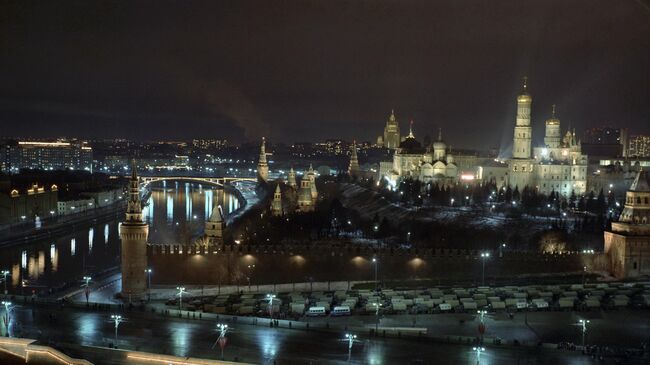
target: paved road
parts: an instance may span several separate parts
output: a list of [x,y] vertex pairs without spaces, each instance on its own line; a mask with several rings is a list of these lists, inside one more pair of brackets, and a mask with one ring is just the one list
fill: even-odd
[[[228,335],[229,343],[225,350],[225,358],[254,363],[301,364],[348,363],[347,343],[341,341],[343,333],[327,333],[242,325],[230,323],[234,331]],[[128,320],[120,325],[118,343],[120,348],[195,357],[219,358],[219,350],[211,348],[217,337],[214,322],[172,318],[161,318],[148,313],[134,311],[123,313]],[[44,342],[76,343],[89,346],[107,346],[113,343],[113,325],[109,319],[110,313],[62,309],[36,309],[34,313],[30,308],[18,307],[14,311],[14,318],[11,331],[13,335],[39,339]],[[351,351],[349,363],[370,364],[476,364],[476,359],[469,346],[432,343],[425,340],[381,339],[360,338]],[[590,358],[574,352],[521,348],[490,348],[481,358],[481,364],[607,364],[615,362],[596,362]],[[106,359],[95,359],[96,364],[109,363]],[[50,320],[49,314],[56,314],[56,320]]]

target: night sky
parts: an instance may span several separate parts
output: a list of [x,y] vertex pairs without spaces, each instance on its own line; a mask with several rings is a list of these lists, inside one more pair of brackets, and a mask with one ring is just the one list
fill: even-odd
[[439,126],[451,147],[484,148],[510,144],[515,115],[515,97],[526,74],[533,99],[534,140],[541,141],[543,122],[548,116],[554,102],[565,129],[569,124],[580,132],[586,127],[604,125],[628,127],[631,133],[650,133],[650,0],[440,1],[170,1],[0,1],[0,135],[7,136],[160,139],[227,138],[239,143],[266,135],[272,142],[313,141],[336,137],[374,141],[382,131],[388,113],[394,107],[404,133],[408,133],[408,120],[413,119],[415,136],[434,135]]

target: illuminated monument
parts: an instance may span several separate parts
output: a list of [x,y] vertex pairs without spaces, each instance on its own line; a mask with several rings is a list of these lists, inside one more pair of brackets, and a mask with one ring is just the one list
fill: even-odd
[[647,172],[641,169],[626,194],[625,205],[618,222],[612,222],[611,230],[604,232],[605,252],[609,257],[610,263],[610,269],[613,275],[619,278],[636,277],[650,274],[650,186]]
[[581,143],[576,138],[575,131],[568,131],[562,139],[560,121],[556,116],[555,104],[552,109],[551,118],[545,121],[545,129],[544,144],[531,149],[532,137],[531,110],[532,98],[528,90],[526,77],[524,78],[522,90],[517,97],[517,112],[514,130],[512,157],[508,162],[509,168],[509,185],[513,188],[517,187],[520,191],[527,186],[534,189],[539,193],[548,194],[555,192],[565,197],[569,196],[573,193],[578,195],[586,193],[587,177],[587,156],[581,152]]
[[387,121],[384,129],[383,138],[379,138],[382,142],[384,148],[395,149],[399,147],[401,141],[400,136],[400,129],[393,110],[392,110],[390,115]]
[[122,291],[122,295],[124,298],[128,297],[129,301],[143,298],[147,288],[146,274],[147,264],[147,249],[148,225],[143,221],[138,179],[135,162],[133,160],[132,167],[132,174],[129,186],[129,198],[128,200],[125,221],[120,224],[119,231],[121,242]]
[[259,180],[266,182],[268,179],[269,170],[267,161],[266,157],[265,144],[265,139],[263,136],[262,143],[260,149],[260,153],[257,168],[257,173]]
[[360,170],[357,153],[356,141],[353,141],[353,144],[351,150],[350,162],[349,163],[348,172],[350,176],[354,177],[359,175]]

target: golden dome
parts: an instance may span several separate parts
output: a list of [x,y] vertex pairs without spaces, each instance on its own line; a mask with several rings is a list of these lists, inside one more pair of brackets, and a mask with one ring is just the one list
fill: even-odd
[[522,91],[519,96],[518,94],[517,101],[520,103],[528,102],[528,103],[532,102],[532,98],[529,93],[528,95],[527,88],[527,77],[524,77],[523,80]]

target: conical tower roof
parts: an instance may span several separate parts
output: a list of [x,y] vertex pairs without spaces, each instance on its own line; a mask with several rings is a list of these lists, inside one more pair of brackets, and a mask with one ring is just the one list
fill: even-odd
[[218,205],[216,209],[214,209],[209,219],[210,222],[216,223],[220,223],[224,222],[224,218],[222,209],[221,205]]
[[646,171],[642,169],[637,173],[637,175],[634,180],[629,189],[630,191],[639,192],[650,192],[650,186],[648,182],[648,176],[647,171]]

